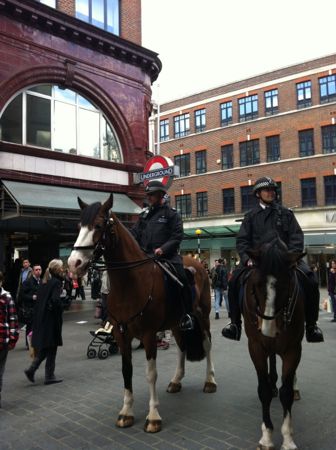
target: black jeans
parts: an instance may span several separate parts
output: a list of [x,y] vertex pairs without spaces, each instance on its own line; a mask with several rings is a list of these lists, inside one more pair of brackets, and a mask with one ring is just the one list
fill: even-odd
[[46,359],[45,370],[45,380],[49,380],[54,378],[55,364],[56,357],[57,351],[57,347],[49,347],[51,348],[46,348],[38,350],[37,354],[32,363],[30,369],[34,372],[38,369],[42,362]]

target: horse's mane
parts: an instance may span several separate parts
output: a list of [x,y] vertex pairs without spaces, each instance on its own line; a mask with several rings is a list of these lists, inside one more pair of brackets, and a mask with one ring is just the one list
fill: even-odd
[[101,202],[96,202],[94,203],[89,205],[82,210],[81,214],[81,218],[80,218],[82,227],[83,226],[87,226],[92,225],[95,218],[96,217],[101,206]]
[[278,235],[273,236],[267,235],[259,247],[259,263],[258,265],[261,271],[265,275],[271,275],[278,276],[284,274],[288,269],[288,262],[287,257],[288,253],[288,249],[285,243],[280,239]]
[[113,213],[112,211],[111,216],[116,224],[120,227],[131,240],[139,251],[140,251],[144,252],[135,238],[130,229],[125,226],[118,218],[114,212]]

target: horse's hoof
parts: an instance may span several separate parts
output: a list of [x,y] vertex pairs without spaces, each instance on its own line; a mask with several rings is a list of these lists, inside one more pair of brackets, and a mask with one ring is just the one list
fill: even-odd
[[134,423],[134,418],[133,416],[119,415],[116,424],[116,426],[120,428],[124,428],[131,427]]
[[169,393],[176,393],[181,391],[182,387],[181,383],[176,383],[170,382],[168,386],[166,391]]
[[294,401],[297,401],[301,399],[300,391],[298,390],[294,390]]
[[217,385],[215,383],[211,382],[205,382],[203,389],[203,392],[206,393],[215,393],[217,390]]
[[274,388],[272,388],[272,398],[274,398],[278,397],[278,388],[276,387]]
[[161,431],[162,427],[162,420],[152,420],[146,419],[146,421],[144,427],[144,431],[148,433],[156,433]]

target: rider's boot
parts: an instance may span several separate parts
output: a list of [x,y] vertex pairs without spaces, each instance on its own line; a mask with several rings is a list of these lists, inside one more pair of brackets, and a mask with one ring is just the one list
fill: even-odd
[[193,311],[192,304],[193,304],[192,299],[192,294],[190,286],[186,283],[183,287],[181,293],[184,313],[181,318],[179,322],[179,326],[180,330],[184,331],[188,331],[193,330],[194,326],[194,320],[192,314],[192,309]]
[[323,342],[324,340],[323,334],[321,329],[316,324],[318,319],[319,309],[320,295],[318,285],[316,282],[311,280],[307,277],[305,281],[309,280],[309,283],[305,283],[304,289],[305,293],[305,304],[306,330],[306,341],[312,343]]
[[241,315],[238,296],[234,293],[235,289],[229,283],[228,297],[230,312],[231,322],[222,329],[222,335],[226,338],[233,340],[239,341],[241,336],[241,327],[242,329],[241,320]]

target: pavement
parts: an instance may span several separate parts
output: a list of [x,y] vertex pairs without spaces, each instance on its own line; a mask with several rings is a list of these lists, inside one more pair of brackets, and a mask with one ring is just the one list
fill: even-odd
[[[75,302],[69,311],[64,313],[63,345],[57,353],[56,375],[64,379],[62,383],[48,386],[44,385],[44,363],[36,374],[36,383],[31,385],[22,372],[30,363],[30,357],[25,348],[23,330],[14,351],[9,353],[5,372],[0,413],[0,449],[28,450],[105,449],[163,450],[184,449],[196,450],[225,449],[232,450],[255,449],[261,435],[261,409],[257,394],[257,380],[254,368],[248,354],[246,336],[239,343],[227,340],[221,336],[221,329],[227,322],[225,311],[221,311],[219,320],[214,319],[215,312],[210,313],[213,341],[213,354],[218,388],[215,394],[204,394],[202,390],[205,374],[205,362],[186,364],[186,372],[181,393],[168,395],[166,388],[175,370],[176,346],[173,341],[167,350],[158,351],[158,379],[157,386],[160,403],[159,410],[163,420],[163,427],[160,433],[148,434],[143,431],[149,398],[145,372],[146,368],[144,350],[133,351],[134,376],[135,422],[133,427],[125,429],[116,428],[115,422],[123,400],[123,384],[121,372],[121,358],[119,354],[113,355],[104,360],[87,358],[86,353],[91,338],[89,331],[98,329],[98,321],[94,317],[94,301]],[[332,314],[321,310],[319,323],[324,332],[325,340],[324,344],[309,344],[303,341],[303,357],[297,373],[302,399],[293,405],[294,440],[300,450],[335,450],[336,396],[335,370],[336,352],[336,323],[331,323]],[[273,399],[271,410],[274,427],[274,440],[277,450],[281,445],[282,408],[278,399]],[[321,300],[325,298],[327,292],[321,291]]]

